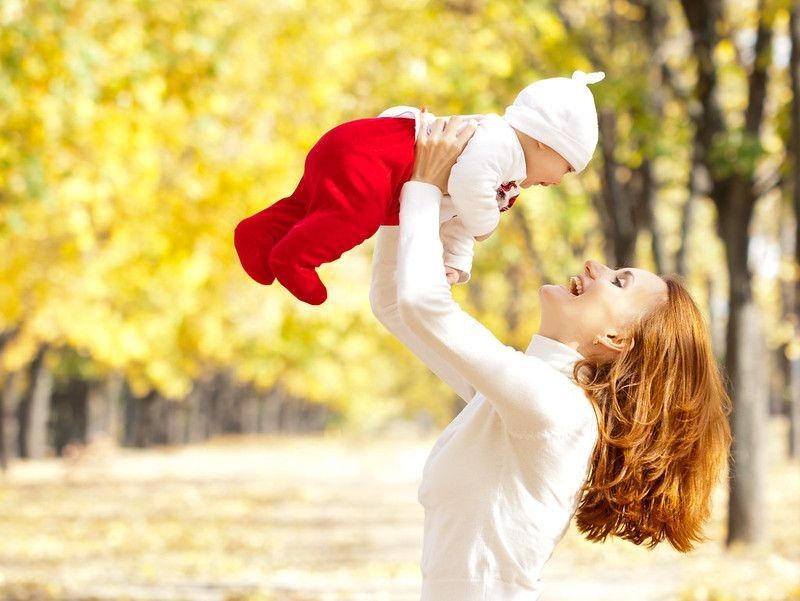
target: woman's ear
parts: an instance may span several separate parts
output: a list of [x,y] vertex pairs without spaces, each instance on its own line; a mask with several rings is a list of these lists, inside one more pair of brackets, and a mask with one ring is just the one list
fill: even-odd
[[619,353],[625,350],[633,349],[634,343],[633,337],[629,339],[619,335],[609,333],[602,336],[598,336],[595,340],[606,349],[615,353]]

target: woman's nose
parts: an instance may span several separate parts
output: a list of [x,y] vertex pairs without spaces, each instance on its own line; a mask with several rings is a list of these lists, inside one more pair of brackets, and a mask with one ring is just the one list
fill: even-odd
[[587,260],[585,263],[585,270],[587,274],[593,279],[597,279],[601,273],[609,269],[607,266],[594,260]]

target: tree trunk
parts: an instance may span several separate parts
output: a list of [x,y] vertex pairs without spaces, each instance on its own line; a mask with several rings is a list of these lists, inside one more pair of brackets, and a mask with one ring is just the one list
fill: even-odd
[[[667,101],[668,71],[666,63],[665,36],[668,26],[668,16],[664,3],[656,1],[646,0],[642,4],[644,11],[644,18],[641,23],[648,50],[652,58],[650,71],[648,75],[649,85],[648,95],[653,117],[659,122],[663,121]],[[667,269],[668,261],[662,234],[655,213],[655,207],[658,187],[651,158],[646,157],[641,168],[644,178],[642,195],[646,216],[646,226],[651,233],[651,241],[653,258],[657,272],[662,273]]]
[[279,432],[280,426],[280,417],[282,405],[286,396],[279,387],[274,387],[265,394],[261,394],[260,398],[258,420],[258,433],[271,433]]
[[666,260],[661,232],[655,213],[657,184],[655,180],[652,163],[649,159],[645,159],[640,170],[641,176],[641,187],[640,198],[643,205],[643,209],[644,213],[643,218],[647,230],[649,230],[651,238],[651,250],[656,273],[663,273],[666,268]]
[[162,399],[164,422],[164,438],[163,442],[169,445],[178,445],[183,444],[184,440],[186,413],[184,404],[178,401]]
[[[789,150],[793,160],[793,167],[791,171],[793,203],[795,218],[794,257],[794,289],[792,310],[795,329],[795,338],[800,340],[800,7],[795,0],[790,14],[789,33],[791,41],[790,64],[790,77],[792,93],[791,107],[792,123],[792,131]],[[800,355],[800,351],[796,350],[790,358],[789,381],[789,415],[790,419],[789,454],[791,458],[800,458]]]
[[786,363],[784,349],[782,346],[774,349],[767,349],[765,357],[765,365],[767,388],[767,414],[768,418],[775,416],[781,416],[785,414],[786,403],[785,394],[788,379],[784,375],[788,373],[788,366],[783,365]]
[[154,441],[154,406],[160,398],[156,393],[152,392],[146,396],[141,398],[131,397],[127,399],[126,408],[126,432],[125,441],[126,445],[135,447],[144,448],[150,446]]
[[[657,271],[663,271],[667,264],[662,237],[655,219],[655,206],[658,184],[654,176],[650,160],[655,136],[645,134],[627,142],[636,144],[644,159],[640,166],[618,164],[614,153],[617,146],[617,116],[620,111],[627,111],[629,117],[636,119],[637,107],[615,107],[611,109],[601,107],[598,114],[602,160],[601,191],[593,199],[604,234],[606,260],[615,268],[634,263],[638,233],[645,230],[650,232],[652,255]],[[650,84],[647,96],[655,121],[661,117],[666,99],[664,92],[665,53],[663,49],[664,37],[662,33],[668,25],[667,12],[661,2],[633,1],[644,10],[644,18],[635,26],[611,7],[604,13],[604,35],[600,38],[581,35],[580,29],[573,24],[568,13],[557,2],[553,7],[573,39],[595,67],[608,72],[616,69],[613,53],[620,39],[633,40],[637,34],[641,34],[641,46],[636,50],[651,58],[647,67]]]
[[[4,473],[7,469],[9,460],[8,458],[6,445],[5,422],[6,390],[5,392],[5,386],[1,397],[0,395],[0,468]],[[7,380],[11,380],[11,375],[8,375]]]
[[789,407],[789,429],[788,456],[792,459],[796,459],[800,458],[800,358],[794,358],[790,360],[789,374],[789,383],[788,387],[789,395],[788,401]]
[[247,434],[255,434],[258,430],[258,421],[259,403],[258,392],[249,387],[247,387],[240,396],[239,408],[240,432]]
[[31,383],[30,392],[24,404],[22,427],[22,457],[36,459],[45,457],[47,449],[47,432],[53,386],[53,379],[51,369],[48,363],[48,356],[47,347],[43,346],[38,353],[31,366]]
[[[695,138],[704,166],[712,179],[710,191],[719,215],[718,230],[725,246],[730,290],[725,362],[731,386],[730,391],[734,406],[731,421],[734,439],[732,452],[727,542],[757,543],[763,541],[766,534],[763,497],[764,463],[763,433],[766,405],[763,361],[764,347],[758,311],[753,299],[747,256],[749,237],[748,229],[755,201],[754,174],[735,156],[730,175],[722,175],[712,159],[712,151],[718,137],[729,132],[717,99],[717,68],[713,54],[719,40],[718,32],[724,27],[722,0],[681,0],[681,5],[692,35],[692,48],[697,64],[694,94],[699,104],[693,115]],[[766,9],[762,0],[758,4],[759,19],[751,65],[740,65],[748,72],[748,99],[744,115],[744,133],[754,140],[758,138],[764,114],[770,56],[772,29],[776,11]]]
[[85,441],[90,443],[99,438],[108,437],[116,443],[120,443],[120,403],[122,396],[124,382],[120,374],[112,374],[103,380],[91,382],[88,388],[86,396],[86,422]]
[[216,403],[218,427],[218,432],[223,433],[236,433],[241,431],[241,427],[240,412],[238,404],[240,396],[240,390],[233,378],[226,372],[224,371],[219,374],[219,380],[220,384],[218,388]]
[[680,235],[680,245],[677,253],[675,266],[677,273],[683,277],[688,276],[689,269],[688,264],[688,251],[689,237],[694,221],[694,209],[699,195],[707,191],[708,187],[704,171],[701,144],[696,140],[693,143],[692,164],[690,170],[688,192],[682,211]]
[[598,207],[605,234],[607,259],[613,268],[632,264],[634,258],[637,230],[633,217],[630,199],[619,179],[619,169],[626,168],[618,165],[614,156],[616,144],[616,118],[611,110],[601,109],[599,113],[600,146],[603,155],[601,202]]
[[18,415],[23,389],[21,380],[22,371],[16,371],[7,375],[0,400],[3,404],[0,408],[0,463],[5,471],[10,461],[19,456],[20,446],[19,436],[20,432]]
[[228,393],[226,380],[221,372],[218,372],[211,378],[207,403],[208,436],[212,437],[225,432],[225,407]]
[[210,420],[213,392],[213,381],[203,380],[195,380],[194,386],[186,401],[188,403],[186,423],[186,432],[185,437],[188,442],[193,443],[197,443],[202,442],[208,439],[210,435]]
[[297,398],[293,396],[287,396],[282,404],[279,420],[279,431],[291,433],[295,433],[300,431],[301,423],[302,419],[301,408]]
[[764,498],[766,465],[764,431],[766,416],[766,404],[763,398],[766,383],[763,368],[759,359],[763,349],[759,309],[751,301],[737,306],[731,305],[730,324],[728,328],[728,351],[726,365],[731,382],[733,405],[731,424],[733,435],[737,443],[733,446],[731,458],[730,493],[727,543],[741,541],[750,544],[763,542],[766,538],[765,517],[766,504]]
[[123,429],[122,442],[123,446],[131,447],[135,446],[135,439],[134,424],[136,417],[137,398],[136,400],[132,394],[124,397],[122,402],[123,412],[123,418],[122,423]]
[[[795,345],[800,342],[795,297],[797,282],[796,277],[779,277],[782,314],[780,318],[793,327],[793,336],[776,349],[779,368],[776,375],[780,394],[780,412],[788,417],[787,456],[791,458],[797,457],[800,429],[800,406],[795,407],[795,399],[800,393],[800,382],[797,378],[795,364],[800,365],[799,357],[794,356],[800,349],[796,349]],[[780,243],[782,259],[793,263],[796,249],[795,218],[792,207],[787,206],[780,227]],[[792,191],[789,187],[789,197]]]
[[764,366],[765,348],[759,310],[753,298],[750,277],[747,267],[747,250],[746,225],[742,228],[739,221],[738,236],[726,239],[730,284],[730,310],[727,331],[725,366],[730,380],[733,409],[730,419],[735,443],[732,448],[727,542],[760,543],[766,539],[765,490],[766,456],[764,429],[766,418],[766,398],[767,384]]
[[479,277],[476,281],[474,278],[470,280],[467,292],[470,302],[478,314],[482,314],[485,310],[486,305],[485,292],[481,279]]
[[508,268],[506,272],[506,279],[510,285],[510,290],[508,307],[504,313],[505,317],[507,330],[513,340],[515,336],[521,320],[523,295],[521,290],[522,284],[522,271],[519,263],[513,263]]
[[[555,279],[550,272],[548,267],[549,262],[542,259],[541,255],[536,247],[533,232],[523,213],[515,210],[509,212],[511,222],[513,226],[519,229],[521,234],[526,253],[528,257],[531,270],[539,275],[539,280],[544,283],[553,283]],[[471,287],[474,282],[470,282]]]
[[52,445],[57,456],[62,456],[68,444],[85,444],[87,440],[87,430],[86,426],[87,412],[87,400],[90,382],[78,377],[74,377],[60,383],[53,393],[51,407],[51,424]]

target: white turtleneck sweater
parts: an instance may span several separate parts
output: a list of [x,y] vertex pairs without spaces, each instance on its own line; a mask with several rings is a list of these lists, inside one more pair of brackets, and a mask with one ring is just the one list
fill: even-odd
[[565,532],[577,505],[597,436],[596,419],[589,400],[572,379],[572,366],[582,355],[562,343],[535,334],[525,354],[501,343],[492,333],[460,308],[452,297],[441,260],[443,250],[439,235],[439,206],[443,195],[434,185],[408,181],[402,191],[399,227],[382,227],[377,235],[370,298],[374,313],[385,326],[468,403],[437,439],[425,464],[418,497],[425,510],[422,562],[422,601],[535,601],[541,593],[540,571]]

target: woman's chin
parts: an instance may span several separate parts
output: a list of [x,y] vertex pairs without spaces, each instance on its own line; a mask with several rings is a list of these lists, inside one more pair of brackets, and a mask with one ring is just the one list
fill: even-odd
[[565,319],[570,319],[579,308],[575,301],[578,297],[574,296],[564,285],[542,285],[539,290],[539,294],[543,315],[546,313],[552,318]]
[[569,298],[575,298],[564,285],[546,284],[540,287],[539,293],[543,300],[546,298],[560,299]]

